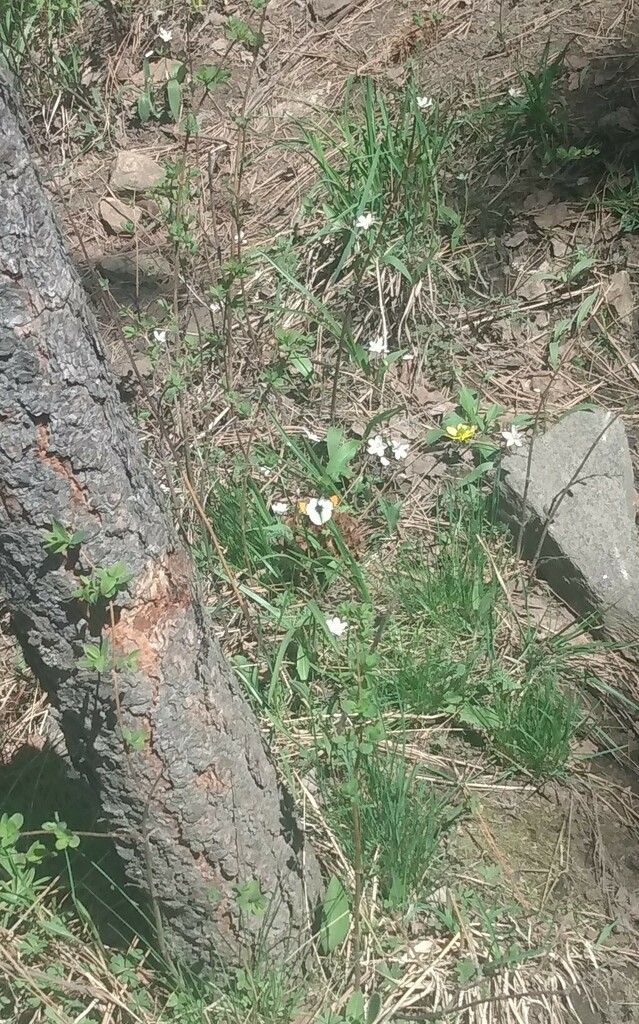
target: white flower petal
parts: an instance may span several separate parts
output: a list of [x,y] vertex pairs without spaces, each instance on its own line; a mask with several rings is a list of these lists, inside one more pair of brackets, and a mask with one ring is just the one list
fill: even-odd
[[392,448],[394,458],[399,461],[407,458],[409,451],[409,445],[403,442],[393,441],[391,446]]
[[368,348],[370,356],[382,356],[387,354],[388,350],[388,345],[386,339],[381,335],[370,341]]
[[159,343],[165,343],[167,335],[166,330],[160,329],[154,329],[153,334],[154,340]]
[[523,439],[521,433],[516,425],[512,425],[510,429],[506,429],[500,433],[506,444],[506,448],[522,447],[523,443]]
[[271,511],[276,515],[285,515],[289,508],[288,502],[284,501],[276,501],[271,503]]
[[330,500],[322,498],[313,498],[308,501],[306,509],[306,513],[311,522],[317,526],[321,526],[328,522],[331,518],[333,513],[333,505]]
[[164,42],[170,42],[172,38],[172,30],[160,26],[157,33],[160,39]]
[[317,443],[322,441],[321,437],[317,434],[305,428],[305,434],[308,439]]
[[359,215],[356,220],[355,227],[362,230],[368,230],[375,224],[375,215],[369,212],[367,212]]
[[349,627],[348,623],[340,619],[337,615],[326,619],[326,626],[330,633],[338,637],[340,637],[346,633]]
[[383,455],[379,457],[381,465],[385,467],[389,465],[391,463],[390,462],[389,458],[384,455]]
[[434,103],[434,98],[427,96],[417,96],[416,99],[417,105],[420,110],[427,110],[433,107]]
[[367,448],[368,454],[377,456],[381,458],[385,455],[387,445],[382,436],[378,434],[368,439],[367,444]]

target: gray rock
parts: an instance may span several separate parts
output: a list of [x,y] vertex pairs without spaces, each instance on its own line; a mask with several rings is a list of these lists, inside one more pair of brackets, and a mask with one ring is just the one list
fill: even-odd
[[[572,413],[534,440],[526,502],[523,554],[532,558],[543,540],[537,568],[561,598],[580,616],[595,614],[603,635],[626,643],[639,642],[639,546],[635,521],[635,494],[631,459],[624,424],[609,412],[602,409]],[[528,465],[529,449],[525,447],[503,458],[500,502],[502,515],[516,537],[521,523]],[[639,650],[630,653],[639,658]]]
[[145,153],[130,150],[118,152],[110,177],[110,186],[115,191],[144,191],[159,185],[164,178],[164,170],[159,164]]
[[99,214],[106,227],[114,234],[130,234],[141,219],[141,210],[136,207],[125,203],[121,200],[113,197],[106,197],[99,202]]

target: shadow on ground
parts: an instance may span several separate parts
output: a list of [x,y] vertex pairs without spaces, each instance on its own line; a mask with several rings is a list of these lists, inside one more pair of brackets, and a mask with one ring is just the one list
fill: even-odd
[[[24,744],[8,763],[0,766],[0,813],[23,815],[25,832],[38,832],[44,822],[54,820],[56,813],[72,832],[97,834],[82,836],[79,848],[66,851],[53,860],[48,856],[38,870],[42,876],[58,878],[60,897],[76,898],[86,908],[104,943],[115,948],[126,948],[135,934],[150,938],[150,915],[136,893],[127,888],[121,861],[111,840],[102,836],[99,802],[90,788],[49,745],[41,749]],[[47,849],[53,848],[53,840],[45,838]],[[25,845],[34,840],[25,838]]]

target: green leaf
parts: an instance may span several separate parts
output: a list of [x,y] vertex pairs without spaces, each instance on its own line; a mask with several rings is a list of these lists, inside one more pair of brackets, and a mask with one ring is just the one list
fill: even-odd
[[442,439],[445,435],[445,431],[440,428],[432,428],[427,431],[425,438],[425,443],[429,445],[433,444]]
[[478,402],[477,393],[468,388],[464,385],[460,389],[458,401],[461,407],[468,418],[471,424],[475,421],[478,410]]
[[182,104],[182,91],[180,83],[176,77],[171,77],[166,84],[166,88],[168,105],[175,123],[179,122]]
[[350,929],[350,913],[348,896],[339,878],[333,874],[330,880],[322,903],[321,914],[321,923],[319,937],[322,950],[326,953],[330,953],[342,945]]
[[575,331],[579,330],[599,296],[599,289],[595,288],[591,294],[584,299],[576,313],[574,324]]
[[559,341],[550,341],[548,348],[548,361],[550,366],[553,370],[557,370],[559,359]]
[[405,406],[397,406],[388,410],[384,410],[378,413],[369,420],[366,426],[363,438],[365,441],[376,428],[380,424],[386,421],[390,421],[397,414],[404,411]]
[[472,960],[468,959],[464,959],[457,964],[455,968],[459,984],[463,985],[468,983],[476,974],[476,967]]
[[152,110],[150,96],[145,92],[138,97],[137,104],[137,110],[139,119],[142,124],[146,124],[150,119]]
[[297,672],[299,679],[305,682],[308,680],[310,673],[310,661],[308,655],[302,645],[298,646],[296,665]]
[[292,354],[290,357],[290,364],[302,377],[307,378],[311,376],[313,372],[313,368],[311,360],[305,356],[297,354]]
[[230,70],[226,69],[217,65],[206,65],[198,68],[195,73],[195,78],[202,83],[210,93],[219,85],[226,81],[230,78]]
[[407,281],[411,286],[413,283],[413,277],[405,263],[390,253],[388,253],[383,257],[383,262],[395,268]]
[[479,729],[494,730],[499,728],[502,724],[499,715],[492,709],[475,705],[465,704],[458,713],[459,720],[466,724]]
[[361,989],[357,989],[350,997],[346,1006],[345,1013],[346,1021],[355,1023],[364,1020],[364,998]]
[[381,1006],[381,997],[378,992],[374,992],[369,996],[366,1014],[366,1024],[374,1024],[380,1014]]
[[473,468],[470,472],[459,479],[454,486],[460,489],[473,483],[494,468],[492,462],[483,462]]
[[615,919],[607,923],[603,928],[595,940],[594,943],[595,948],[601,946],[608,938],[612,932],[619,924],[619,919],[615,917]]
[[331,478],[336,481],[342,477],[351,475],[350,463],[357,453],[360,443],[353,439],[345,439],[343,432],[339,427],[331,426],[327,432],[326,441],[329,459],[326,471]]
[[596,261],[594,257],[586,255],[582,257],[568,270],[567,281],[574,281],[586,270],[591,268],[595,265]]
[[143,749],[148,738],[148,734],[146,730],[142,728],[133,730],[125,726],[122,731],[122,737],[126,745],[135,750],[139,750]]

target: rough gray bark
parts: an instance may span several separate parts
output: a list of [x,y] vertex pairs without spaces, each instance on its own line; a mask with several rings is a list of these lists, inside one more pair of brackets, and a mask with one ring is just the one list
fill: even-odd
[[[98,787],[106,828],[119,834],[117,845],[130,879],[148,893],[155,888],[164,923],[163,932],[171,953],[204,964],[219,956],[232,965],[256,942],[279,960],[308,936],[309,910],[317,901],[321,886],[317,863],[296,823],[287,794],[280,789],[254,717],[206,626],[188,558],[178,543],[141,450],[133,423],[120,401],[94,323],[28,152],[19,112],[8,82],[0,75],[0,577],[18,637],[57,711],[74,765]],[[78,584],[78,563],[44,553],[43,536],[54,517],[70,529],[84,529],[89,537],[80,550],[80,563],[106,567],[122,559],[134,578],[116,599],[116,629],[112,629],[108,607],[99,609],[100,621],[71,595]],[[116,653],[140,650],[136,671],[99,674],[77,667],[85,642],[106,635]],[[263,916],[239,910],[235,885],[255,879],[269,902]],[[146,732],[144,748],[134,751],[123,742],[119,727]]]

